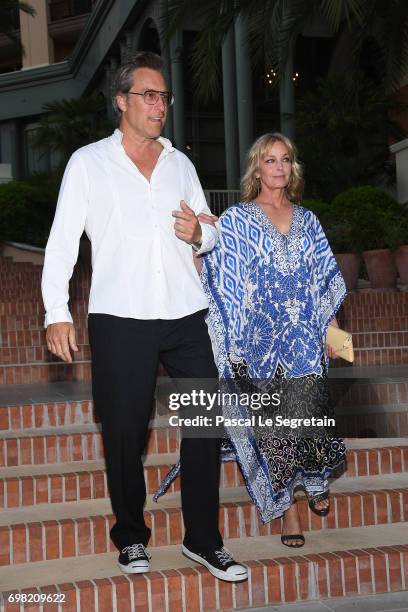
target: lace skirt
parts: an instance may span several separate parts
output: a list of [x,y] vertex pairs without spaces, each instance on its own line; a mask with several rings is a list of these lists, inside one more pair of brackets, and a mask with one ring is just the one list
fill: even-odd
[[[313,374],[298,378],[285,379],[281,368],[271,381],[250,381],[240,370],[241,390],[266,392],[271,396],[279,396],[279,405],[262,407],[254,424],[245,428],[227,428],[228,437],[222,444],[222,453],[225,460],[238,460],[249,492],[259,511],[264,522],[280,516],[291,506],[295,490],[302,489],[309,498],[329,490],[328,478],[336,467],[344,463],[346,450],[343,440],[336,436],[334,412],[330,401],[327,372],[320,376]],[[244,416],[242,408],[236,405],[224,408],[227,415]],[[268,422],[273,425],[264,426]],[[247,417],[249,412],[245,409]]]

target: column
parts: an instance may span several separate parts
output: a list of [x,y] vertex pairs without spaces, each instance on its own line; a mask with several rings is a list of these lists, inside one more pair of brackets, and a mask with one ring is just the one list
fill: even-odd
[[1,161],[11,165],[11,175],[13,180],[17,180],[22,178],[22,172],[23,168],[19,125],[17,120],[11,120],[0,124],[0,148]]
[[132,38],[131,31],[130,33],[129,31],[125,33],[125,38],[119,42],[120,50],[121,63],[123,63],[127,61],[131,55],[132,53]]
[[171,79],[173,91],[175,98],[175,102],[173,108],[173,124],[175,145],[182,151],[185,152],[185,122],[184,99],[184,86],[183,63],[183,51],[182,30],[178,30],[170,42]]
[[247,152],[253,140],[253,107],[251,66],[249,48],[247,37],[247,29],[245,20],[240,14],[236,19],[234,24],[235,36],[236,79],[237,95],[238,117],[239,146],[240,168],[242,174],[245,167],[245,161]]
[[108,93],[107,98],[109,101],[107,108],[108,119],[114,121],[118,119],[114,111],[112,104],[112,99],[113,91],[112,89],[114,76],[119,66],[119,63],[116,57],[109,57],[108,60],[108,64],[106,67],[106,80]]
[[54,61],[53,54],[54,56],[53,42],[48,33],[48,21],[47,0],[30,0],[29,3],[35,11],[35,15],[31,16],[21,11],[20,12],[20,29],[21,41],[24,51],[22,60],[23,62],[23,68],[40,65],[49,64]]
[[[166,75],[166,81],[168,89],[172,90],[171,70],[170,51],[168,45],[163,48],[163,43],[161,39],[162,58]],[[174,119],[173,117],[174,105],[168,109],[166,123],[164,129],[163,135],[171,141],[173,142],[174,138]]]
[[236,189],[239,185],[240,168],[239,167],[239,148],[238,129],[237,106],[236,74],[234,30],[231,26],[225,37],[222,47],[222,67],[223,89],[224,120],[225,142],[226,169],[227,189]]
[[280,128],[282,133],[291,139],[295,139],[295,94],[293,77],[294,75],[294,42],[289,50],[280,84]]

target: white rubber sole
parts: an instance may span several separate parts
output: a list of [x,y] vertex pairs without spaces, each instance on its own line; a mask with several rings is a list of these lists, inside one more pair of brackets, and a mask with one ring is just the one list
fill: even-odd
[[150,563],[149,565],[137,566],[133,566],[123,565],[118,562],[118,566],[119,566],[122,572],[129,574],[134,574],[145,573],[150,571]]
[[210,572],[213,575],[217,578],[229,582],[235,582],[242,581],[248,579],[248,573],[247,569],[243,565],[243,570],[241,573],[233,575],[221,570],[218,570],[215,568],[208,562],[200,556],[192,552],[182,545],[182,553],[187,557],[205,566]]

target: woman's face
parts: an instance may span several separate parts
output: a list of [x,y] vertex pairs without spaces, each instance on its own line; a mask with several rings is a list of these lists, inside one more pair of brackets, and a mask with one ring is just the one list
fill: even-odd
[[288,184],[292,171],[292,164],[290,160],[288,149],[285,144],[277,140],[267,151],[260,163],[256,176],[260,176],[261,190],[265,187],[269,189],[284,189]]

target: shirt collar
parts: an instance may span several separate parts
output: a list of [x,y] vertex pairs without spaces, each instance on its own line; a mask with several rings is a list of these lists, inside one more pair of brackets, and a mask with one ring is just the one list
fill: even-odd
[[[172,145],[171,141],[169,139],[159,136],[156,140],[161,144],[166,152],[172,152],[176,150]],[[117,127],[111,137],[113,143],[117,146],[121,146],[122,141],[123,137],[123,132]]]

